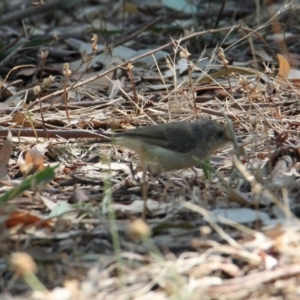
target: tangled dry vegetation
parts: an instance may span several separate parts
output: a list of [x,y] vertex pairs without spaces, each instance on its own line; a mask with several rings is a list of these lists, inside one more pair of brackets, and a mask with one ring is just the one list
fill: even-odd
[[[167,1],[138,2],[120,1],[74,1],[68,4],[54,0],[32,7],[28,1],[14,1],[2,4],[1,41],[1,54],[0,135],[4,138],[0,154],[1,193],[1,299],[201,299],[298,299],[300,266],[298,252],[300,241],[298,214],[300,190],[299,177],[299,79],[298,35],[299,7],[296,1],[268,1],[259,6],[256,0],[242,4],[238,1],[210,1],[174,7]],[[199,119],[214,119],[223,124],[231,123],[236,138],[234,144],[223,148],[213,156],[211,166],[169,173],[154,180],[140,172],[133,174],[132,170],[138,166],[137,155],[126,149],[110,145],[84,145],[84,141],[99,137],[104,131],[121,130],[158,123],[177,121],[193,121]],[[144,221],[142,217],[145,199],[149,210]]]

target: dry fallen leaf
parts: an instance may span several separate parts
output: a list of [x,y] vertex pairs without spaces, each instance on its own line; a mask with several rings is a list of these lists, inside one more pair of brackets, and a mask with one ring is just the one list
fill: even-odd
[[288,78],[290,71],[290,66],[289,62],[282,56],[283,55],[277,54],[277,56],[279,64],[278,76],[277,83],[282,87],[286,86],[286,82]]
[[29,213],[25,213],[20,211],[16,211],[12,213],[11,213],[6,221],[6,227],[9,228],[19,225],[25,226],[32,225],[45,228],[51,228],[52,226],[49,221],[46,221],[39,217]]
[[29,149],[25,155],[25,157],[23,160],[22,156],[19,157],[18,162],[19,167],[22,174],[27,175],[33,174],[37,171],[40,171],[44,169],[44,158],[46,147],[48,146],[48,142],[43,144],[38,144]]
[[74,187],[73,193],[72,194],[69,200],[69,203],[80,203],[88,201],[89,199],[85,194],[83,190],[76,184]]
[[26,123],[26,118],[25,114],[24,114],[21,112],[20,111],[16,111],[13,116],[12,121],[16,123],[16,125],[24,125],[25,121]]

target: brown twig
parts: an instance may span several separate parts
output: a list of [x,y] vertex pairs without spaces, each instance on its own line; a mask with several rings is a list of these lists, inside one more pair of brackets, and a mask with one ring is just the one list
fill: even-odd
[[[48,129],[46,133],[44,129],[35,129],[35,131],[31,129],[10,129],[11,132],[13,136],[28,137],[36,137],[36,136],[40,138],[58,138],[60,137],[65,139],[78,138],[96,138],[103,137],[102,132],[101,130],[95,131],[73,130],[75,129],[69,130],[50,130]],[[8,129],[0,129],[0,137],[6,137],[8,133]]]

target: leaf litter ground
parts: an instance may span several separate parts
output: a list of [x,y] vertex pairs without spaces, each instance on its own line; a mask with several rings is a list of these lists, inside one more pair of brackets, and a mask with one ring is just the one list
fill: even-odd
[[[14,42],[18,45],[16,52],[8,45],[2,48],[3,62],[1,96],[1,136],[6,137],[0,155],[2,200],[7,191],[19,186],[19,194],[2,205],[1,223],[3,228],[1,248],[2,294],[31,299],[108,299],[217,299],[277,299],[297,297],[300,266],[298,259],[299,236],[298,205],[299,194],[298,165],[299,158],[298,137],[298,61],[294,25],[298,20],[297,12],[299,8],[292,3],[271,3],[257,7],[251,3],[237,9],[235,1],[224,1],[225,5],[204,3],[195,7],[195,13],[169,6],[168,2],[137,5],[133,2],[101,3],[73,4],[74,15],[67,13],[71,7],[56,8],[48,5],[48,13],[41,5],[38,23],[31,24],[29,5],[23,16],[14,11],[18,1],[13,1],[4,8],[3,24],[21,33],[23,29],[10,20],[12,12],[16,21],[24,19],[36,29],[27,40],[22,36]],[[147,176],[147,185],[142,186],[142,172],[133,175],[132,169],[139,167],[136,155],[126,149],[109,145],[84,146],[83,142],[97,137],[104,131],[121,130],[158,123],[174,121],[192,121],[207,118],[215,119],[224,124],[231,120],[239,147],[227,146],[212,157],[213,172],[210,179],[205,178],[201,168],[170,173],[154,180]],[[53,180],[33,175],[59,163]],[[141,219],[145,198],[149,210],[145,221]],[[13,41],[14,37],[8,30],[5,36]],[[89,41],[88,33],[99,33]],[[51,40],[55,32],[61,40]],[[38,61],[32,53],[39,53]]]

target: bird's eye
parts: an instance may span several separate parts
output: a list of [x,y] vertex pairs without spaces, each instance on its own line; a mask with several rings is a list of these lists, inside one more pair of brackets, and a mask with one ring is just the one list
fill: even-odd
[[224,134],[223,135],[223,131],[218,131],[217,134],[217,138],[221,139],[222,138]]

